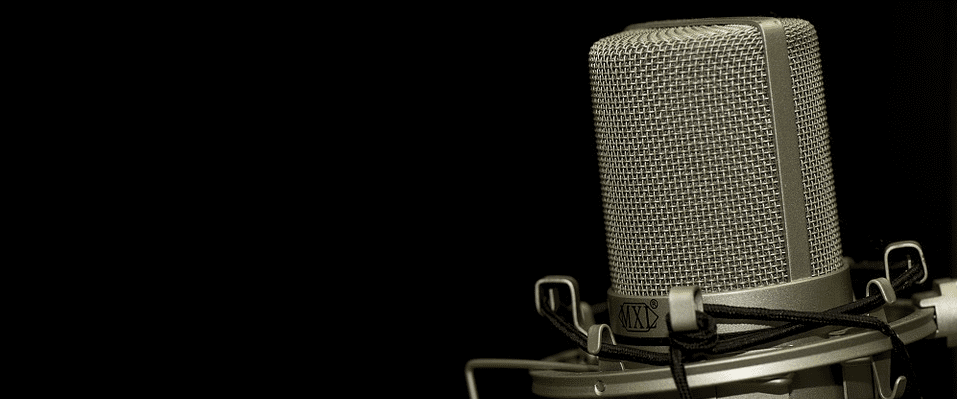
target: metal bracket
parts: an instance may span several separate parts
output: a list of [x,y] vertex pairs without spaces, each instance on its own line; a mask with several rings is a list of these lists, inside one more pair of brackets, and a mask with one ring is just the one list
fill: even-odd
[[595,367],[591,365],[587,365],[562,362],[515,359],[472,359],[466,363],[465,372],[468,391],[470,399],[478,399],[478,394],[477,385],[474,374],[474,369],[484,368],[507,369],[548,370],[562,370],[580,372],[597,371]]
[[[912,248],[917,249],[923,269],[923,278],[916,284],[923,284],[928,279],[928,271],[927,266],[922,249],[919,243],[915,241],[910,240],[906,241],[900,241],[891,243],[885,247],[884,257],[884,261],[886,276],[887,280],[891,280],[891,276],[889,258],[890,253],[895,250],[903,248]],[[912,266],[911,262],[908,258],[908,270]]]
[[[577,281],[573,277],[560,275],[546,276],[538,280],[535,285],[535,304],[537,312],[541,315],[543,315],[542,305],[543,301],[543,286],[550,285],[560,285],[565,287],[569,290],[571,298],[571,307],[573,323],[578,330],[587,336],[588,332],[584,326],[586,323],[584,318],[580,311],[581,304],[579,302],[579,290]],[[548,290],[548,303],[551,310],[556,311],[558,305],[557,292],[553,287]]]
[[934,307],[937,330],[933,338],[938,338],[945,337],[947,346],[950,347],[957,347],[957,279],[953,278],[943,278],[933,280],[934,291],[917,293],[912,298],[923,308]]

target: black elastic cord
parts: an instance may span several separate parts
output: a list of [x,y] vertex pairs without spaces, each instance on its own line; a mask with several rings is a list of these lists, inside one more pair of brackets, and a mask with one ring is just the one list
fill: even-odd
[[681,349],[673,346],[669,348],[670,360],[669,367],[678,392],[681,399],[693,399],[689,384],[688,385],[686,371],[684,365],[684,355]]
[[717,325],[716,319],[710,315],[703,312],[696,312],[697,330],[677,332],[672,329],[671,322],[670,313],[665,315],[666,322],[668,327],[670,346],[678,348],[691,354],[705,354],[712,353],[718,342]]
[[[722,354],[734,352],[760,345],[767,344],[785,338],[821,327],[821,325],[808,325],[794,322],[780,326],[757,330],[752,332],[735,334],[732,338],[722,338],[714,350],[715,354]],[[885,304],[883,296],[875,294],[865,298],[827,310],[824,314],[852,314],[859,315],[872,311]],[[892,284],[896,292],[906,290],[923,278],[923,268],[915,267],[910,269],[895,279]],[[705,313],[724,318],[739,318],[733,315],[747,312],[750,308],[742,308],[719,305],[704,304]]]
[[693,399],[687,379],[687,374],[683,363],[690,359],[686,357],[712,352],[718,342],[717,325],[714,317],[702,312],[696,312],[697,330],[677,332],[673,330],[669,312],[665,317],[669,333],[670,344],[669,349],[670,361],[669,365],[677,389],[681,399]]
[[[822,312],[808,312],[705,304],[703,312],[697,312],[699,331],[687,332],[675,332],[671,330],[669,315],[665,315],[669,330],[669,353],[651,352],[629,346],[602,344],[598,356],[653,365],[669,365],[682,399],[691,399],[684,363],[700,355],[728,353],[771,342],[796,334],[824,326],[833,325],[877,330],[890,337],[893,345],[892,354],[894,364],[903,365],[908,382],[905,395],[919,395],[906,347],[889,324],[874,317],[860,315],[885,304],[881,295],[872,295],[866,298]],[[716,333],[715,317],[730,319],[748,319],[789,323],[781,326],[759,330],[724,339]],[[573,325],[552,311],[546,305],[543,314],[551,323],[580,348],[587,349],[587,338]],[[923,268],[916,267],[910,269],[894,280],[893,284],[895,291],[904,291],[923,277]]]
[[[723,354],[736,352],[757,346],[774,342],[821,327],[817,324],[809,325],[793,322],[784,325],[745,332],[722,334],[717,345],[712,352],[716,354]],[[882,296],[875,294],[865,298],[827,310],[825,313],[844,314],[862,314],[872,311],[885,304]],[[923,268],[915,267],[908,270],[892,282],[895,291],[899,292],[909,288],[923,277]],[[738,309],[745,310],[750,309],[718,305],[704,304],[705,313],[716,315],[716,317],[733,318]],[[659,346],[668,344],[667,339],[622,337],[620,341],[635,346]],[[723,312],[723,316],[717,316],[718,312]]]

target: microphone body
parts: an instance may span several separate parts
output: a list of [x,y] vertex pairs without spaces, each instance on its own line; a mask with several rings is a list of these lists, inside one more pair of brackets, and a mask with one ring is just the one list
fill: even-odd
[[700,286],[704,292],[704,303],[822,311],[852,300],[849,271],[842,258],[817,36],[810,22],[796,19],[753,18],[660,22],[632,25],[622,32],[597,41],[590,50],[591,83],[611,281],[609,304],[614,334],[637,337],[665,337],[668,333],[660,316],[668,312],[667,292],[677,286]]

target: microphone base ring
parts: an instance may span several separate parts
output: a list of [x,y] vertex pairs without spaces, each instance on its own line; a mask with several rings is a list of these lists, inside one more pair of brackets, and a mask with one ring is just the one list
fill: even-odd
[[[703,303],[745,307],[754,306],[759,303],[761,307],[805,311],[823,311],[854,301],[849,266],[822,276],[817,276],[783,284],[771,285],[758,288],[703,294]],[[668,297],[642,297],[617,294],[613,289],[608,289],[609,325],[616,336],[636,338],[668,338],[668,331],[664,317],[669,311]],[[751,324],[738,321],[731,322],[719,320],[719,334],[751,330],[768,327],[770,324],[754,321],[761,324]]]
[[[789,380],[789,373],[797,373],[798,378],[819,372],[827,371],[828,366],[889,351],[893,348],[890,339],[878,331],[851,328],[839,330],[821,338],[793,341],[771,348],[756,350],[737,355],[685,364],[689,384],[692,389],[711,387],[734,389],[758,385],[765,389],[783,384]],[[549,370],[535,370],[530,372],[533,379],[533,391],[536,395],[558,398],[575,398],[596,397],[595,385],[600,382],[602,387],[601,396],[658,395],[676,390],[670,368],[665,366],[645,366],[640,368],[617,371],[589,372],[569,372]],[[884,307],[892,327],[904,343],[908,344],[934,334],[937,328],[934,319],[934,309],[916,308],[910,299],[903,299]]]

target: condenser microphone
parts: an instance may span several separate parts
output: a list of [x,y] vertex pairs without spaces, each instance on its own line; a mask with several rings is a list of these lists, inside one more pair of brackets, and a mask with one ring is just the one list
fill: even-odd
[[812,24],[800,19],[741,19],[737,20],[670,21],[631,25],[624,32],[596,41],[590,52],[591,86],[611,280],[608,301],[613,318],[611,326],[616,335],[640,337],[664,337],[668,334],[661,316],[668,312],[667,297],[671,287],[698,286],[703,291],[705,303],[821,311],[852,301],[849,268],[843,263],[817,37]]
[[[531,368],[534,393],[545,397],[852,398],[891,398],[914,392],[914,375],[894,374],[908,369],[905,344],[929,337],[947,337],[949,346],[957,346],[957,281],[935,281],[935,291],[899,301],[895,292],[925,281],[927,274],[922,248],[916,242],[897,242],[885,248],[885,277],[868,281],[865,298],[856,298],[850,280],[851,261],[842,254],[817,34],[809,21],[758,17],[663,21],[632,25],[593,44],[589,54],[591,89],[610,277],[607,304],[593,307],[578,300],[578,282],[567,276],[546,276],[535,285],[535,308],[578,347],[543,360],[475,359],[465,366],[470,395],[478,397],[472,369],[482,367]],[[912,256],[904,262],[893,262],[894,254],[903,250]]]

